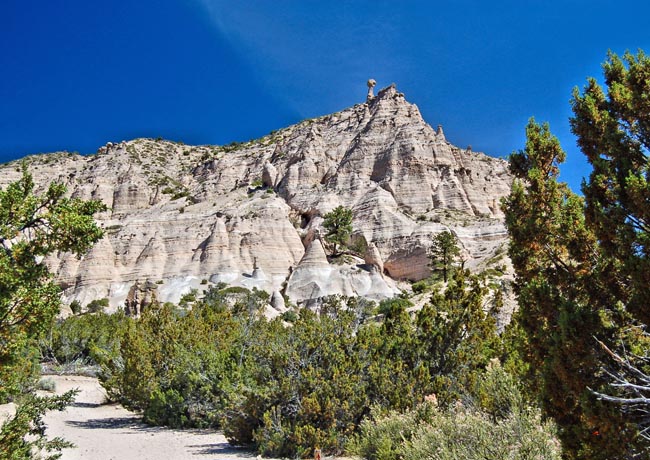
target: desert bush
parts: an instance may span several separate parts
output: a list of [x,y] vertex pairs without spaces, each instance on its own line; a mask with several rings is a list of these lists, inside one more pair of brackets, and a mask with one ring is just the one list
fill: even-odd
[[438,390],[445,408],[476,381],[479,369],[484,368],[492,351],[491,342],[497,339],[493,322],[489,321],[481,308],[484,290],[477,282],[459,271],[445,293],[434,297],[431,304],[413,318],[406,310],[411,304],[407,299],[397,298],[382,302],[379,307],[384,319],[378,326],[373,322],[366,323],[372,305],[335,296],[325,300],[318,315],[308,310],[301,310],[297,319],[290,327],[283,327],[281,320],[255,323],[251,328],[246,387],[228,407],[223,424],[226,435],[232,443],[254,446],[263,455],[292,457],[308,455],[316,445],[329,455],[341,453],[372,405],[383,411],[392,410],[408,411],[423,401],[426,395]]
[[[539,410],[526,406],[513,378],[497,364],[492,364],[480,378],[476,393],[467,395],[464,403],[458,402],[446,409],[438,407],[432,398],[413,409],[402,413],[394,411],[384,413],[377,408],[361,423],[360,432],[349,446],[350,451],[369,460],[417,460],[426,459],[439,460],[474,459],[478,460],[527,459],[561,459],[559,444],[555,436],[555,427],[551,422],[543,421]],[[476,400],[481,402],[477,405],[471,403]]]
[[71,310],[74,315],[77,315],[81,313],[82,308],[80,302],[77,300],[75,300],[71,302],[70,307]]
[[494,421],[504,419],[515,413],[522,411],[525,405],[523,394],[515,378],[505,370],[497,360],[493,360],[487,367],[487,371],[480,374],[473,393],[473,397],[476,405],[480,410]]
[[54,392],[56,391],[56,382],[51,378],[43,378],[39,380],[37,384],[36,389],[43,391]]
[[233,402],[225,417],[225,433],[233,443],[255,445],[261,454],[271,456],[298,457],[310,454],[315,446],[320,446],[325,453],[342,453],[347,440],[353,433],[367,406],[365,387],[359,354],[355,349],[356,343],[354,328],[355,314],[349,310],[330,311],[319,316],[304,308],[291,327],[286,329],[280,320],[257,323],[257,337],[253,341],[250,356],[251,384],[241,398]]
[[434,415],[435,407],[429,403],[424,403],[411,410],[405,412],[393,411],[384,412],[378,405],[373,408],[369,416],[361,423],[360,432],[347,446],[350,452],[369,460],[398,460],[403,458],[404,448],[404,443],[412,439],[414,434],[421,424],[430,422]]
[[109,299],[107,298],[103,298],[101,299],[96,299],[92,301],[87,305],[86,306],[86,311],[90,313],[95,313],[105,311],[103,310],[109,306]]
[[391,314],[391,311],[394,312],[398,310],[404,310],[407,308],[413,307],[413,303],[407,299],[399,297],[394,297],[394,298],[382,300],[379,304],[378,313],[386,316]]
[[295,310],[287,310],[280,315],[281,319],[289,323],[293,323],[298,320],[298,316]]
[[59,364],[66,364],[75,362],[85,365],[97,365],[97,354],[104,354],[115,355],[125,328],[125,323],[131,320],[121,311],[114,314],[99,313],[74,316],[58,320],[52,327],[49,334],[39,342],[41,354],[45,359],[53,360]]
[[[440,411],[448,409],[456,396],[469,388],[476,388],[476,394],[490,394],[492,381],[476,377],[493,355],[494,326],[481,308],[484,288],[458,271],[445,292],[432,297],[432,303],[416,314],[406,312],[411,303],[403,297],[384,301],[378,309],[374,303],[360,299],[333,296],[324,299],[318,313],[305,308],[269,322],[262,313],[269,297],[265,292],[217,285],[195,300],[190,311],[181,312],[173,305],[167,304],[148,309],[139,320],[126,321],[117,356],[104,355],[100,378],[109,395],[131,408],[141,410],[146,422],[177,427],[222,427],[230,443],[252,447],[263,455],[287,457],[307,456],[318,445],[326,455],[343,453],[373,406],[379,415],[395,409],[407,413],[423,401],[428,394],[439,391]],[[509,406],[498,398],[491,407],[477,396],[475,404],[485,408],[483,417],[503,416],[501,408]],[[381,322],[374,316],[377,309],[383,313]],[[392,451],[394,446],[386,444],[382,449]]]
[[430,286],[425,279],[412,284],[412,289],[414,294],[420,294],[426,292],[430,289]]
[[119,401],[129,408],[142,410],[146,423],[176,427],[217,427],[226,403],[233,399],[234,383],[241,373],[252,333],[251,327],[265,293],[248,291],[233,301],[228,301],[229,293],[219,289],[210,289],[204,298],[196,301],[191,311],[182,313],[175,306],[168,304],[148,309],[139,320],[128,324],[123,337],[118,358],[103,360],[100,378],[110,397]]
[[454,412],[437,412],[430,422],[419,427],[409,442],[404,444],[401,457],[405,460],[420,460],[424,458],[435,460],[455,460],[459,459],[494,460],[510,459],[517,460],[539,459],[552,460],[561,458],[561,451],[551,424],[542,422],[539,411],[528,411],[518,412],[496,423],[483,413],[464,410]]

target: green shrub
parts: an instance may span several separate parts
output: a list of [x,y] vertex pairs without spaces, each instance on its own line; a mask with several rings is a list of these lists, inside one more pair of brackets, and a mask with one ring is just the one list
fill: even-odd
[[423,423],[430,422],[433,417],[435,409],[432,404],[425,403],[413,410],[402,413],[396,411],[382,412],[381,407],[374,407],[369,416],[361,424],[359,433],[348,446],[348,451],[369,460],[399,460],[403,458],[404,444],[410,441],[418,428]]
[[418,294],[424,293],[430,290],[430,285],[425,280],[421,280],[412,284],[412,287],[413,293]]
[[354,431],[368,404],[364,372],[359,353],[355,352],[357,340],[355,329],[356,316],[352,310],[342,308],[337,311],[331,306],[319,316],[307,309],[300,310],[297,320],[287,329],[279,319],[270,322],[260,321],[255,324],[251,344],[248,390],[229,407],[224,420],[224,432],[231,441],[237,444],[252,444],[264,455],[286,457],[310,455],[316,445],[329,454],[340,454]]
[[86,311],[90,312],[91,313],[101,312],[106,308],[109,306],[109,299],[107,298],[103,298],[101,299],[96,299],[92,301],[88,304],[86,306]]
[[460,459],[493,460],[511,459],[516,460],[543,459],[548,460],[561,459],[561,451],[552,425],[542,422],[539,411],[528,411],[517,413],[496,423],[482,413],[461,410],[457,412],[436,414],[430,423],[420,426],[408,443],[404,443],[401,457],[405,460],[420,460],[424,458],[435,460],[453,460]]
[[153,390],[148,403],[143,414],[143,422],[156,425],[165,425],[174,428],[184,427],[188,425],[188,418],[184,409],[184,397],[174,388],[168,388],[164,390],[158,389]]
[[280,316],[282,320],[290,323],[294,323],[297,319],[298,317],[297,313],[293,310],[288,310],[284,312]]
[[230,287],[223,288],[221,291],[222,294],[250,294],[250,290],[244,287],[238,286],[228,286]]
[[70,307],[71,310],[74,315],[77,315],[81,313],[82,308],[80,302],[77,300],[75,300],[71,302]]
[[188,198],[190,197],[190,193],[189,191],[185,189],[180,189],[182,190],[176,191],[172,194],[171,200],[177,200],[183,198]]
[[191,289],[189,293],[183,294],[180,300],[179,304],[182,306],[186,306],[186,305],[197,301],[198,289]]
[[[477,395],[469,395],[465,404],[459,403],[447,409],[438,408],[435,403],[425,402],[414,409],[401,413],[393,411],[384,414],[376,407],[361,424],[360,432],[349,446],[351,452],[369,460],[419,460],[423,459],[442,460],[470,459],[491,460],[513,459],[520,460],[538,459],[553,460],[562,458],[553,423],[542,421],[540,411],[524,405],[522,396],[512,378],[494,363],[482,376]],[[470,403],[475,397],[481,401],[480,406],[488,408],[488,412]]]
[[221,147],[222,150],[227,153],[241,149],[244,145],[244,143],[243,142],[239,142],[233,141],[231,143]]
[[231,399],[231,376],[237,376],[236,357],[240,356],[242,350],[235,345],[240,330],[229,309],[225,307],[221,299],[214,299],[214,293],[210,293],[209,301],[197,301],[191,311],[181,313],[174,305],[168,304],[148,309],[139,320],[128,324],[121,342],[119,358],[103,361],[100,380],[111,398],[118,400],[127,407],[142,410],[146,423],[176,427],[217,427],[226,402]]
[[43,378],[39,380],[39,381],[36,388],[39,390],[51,392],[55,392],[56,388],[56,382],[51,378]]
[[63,365],[73,363],[84,365],[98,365],[96,359],[98,354],[108,354],[115,355],[125,328],[125,323],[131,320],[121,311],[114,314],[99,313],[68,317],[55,323],[46,338],[40,340],[41,355],[47,358],[53,359],[59,364]]
[[383,315],[388,315],[392,312],[399,310],[404,310],[413,306],[413,303],[406,299],[399,297],[393,297],[395,298],[387,299],[383,300],[379,303],[378,312]]
[[[512,392],[500,389],[507,377],[481,377],[480,370],[485,368],[493,354],[494,326],[482,309],[484,288],[475,280],[458,271],[445,291],[432,296],[432,303],[413,315],[405,310],[413,304],[401,297],[384,301],[379,308],[384,317],[378,325],[373,302],[334,295],[323,300],[318,314],[308,309],[290,310],[270,322],[262,314],[269,297],[266,292],[219,284],[208,289],[201,298],[196,291],[189,295],[193,307],[183,312],[170,303],[146,310],[140,319],[123,323],[117,355],[99,354],[102,367],[100,378],[110,397],[120,401],[129,408],[141,410],[147,423],[181,427],[221,427],[230,442],[255,448],[264,455],[290,457],[311,455],[316,445],[327,455],[341,455],[373,405],[375,423],[391,410],[399,410],[418,421],[409,431],[412,438],[427,414],[435,412],[429,406],[417,406],[434,391],[441,402],[440,414],[446,415],[459,394],[482,410],[480,415],[489,422],[510,417],[521,404],[510,404]],[[404,450],[394,425],[402,422],[391,420],[385,428],[386,435],[374,434],[358,441],[385,458]],[[376,439],[382,446],[369,445]],[[463,391],[474,391],[470,398]]]
[[515,413],[522,411],[524,407],[524,399],[520,388],[512,375],[505,371],[498,361],[494,360],[488,366],[487,371],[479,376],[475,389],[474,394],[477,405],[480,409],[494,421],[506,418]]

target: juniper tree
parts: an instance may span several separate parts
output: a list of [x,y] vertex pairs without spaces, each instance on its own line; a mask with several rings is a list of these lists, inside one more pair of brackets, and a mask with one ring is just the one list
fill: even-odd
[[433,236],[433,243],[430,249],[429,254],[432,270],[442,272],[444,282],[447,283],[449,274],[460,255],[460,249],[457,237],[451,231],[444,231]]
[[574,115],[571,119],[571,129],[578,139],[578,144],[594,169],[583,187],[586,203],[586,216],[588,224],[598,239],[603,252],[617,262],[615,270],[610,272],[609,284],[618,284],[618,294],[628,310],[647,326],[650,322],[650,243],[650,59],[641,50],[636,57],[627,52],[622,59],[611,52],[603,67],[607,92],[591,77],[582,92],[575,88],[571,102]]
[[599,401],[592,390],[603,390],[609,381],[601,370],[608,357],[598,346],[596,340],[610,343],[623,337],[630,318],[625,309],[618,306],[617,289],[610,289],[609,282],[617,263],[602,254],[597,238],[585,219],[583,199],[572,192],[567,185],[558,181],[559,165],[566,157],[558,141],[551,133],[547,124],[539,126],[532,118],[526,129],[527,139],[525,149],[510,156],[510,167],[516,178],[511,193],[502,203],[511,240],[509,252],[516,272],[516,291],[520,308],[518,320],[526,336],[522,344],[522,353],[530,364],[529,380],[537,386],[544,411],[557,421],[566,458],[604,459],[625,458],[637,448],[634,444],[637,429],[618,410]]
[[0,403],[13,394],[19,393],[33,375],[32,370],[35,341],[41,333],[49,328],[60,307],[60,290],[42,259],[47,255],[60,251],[82,255],[104,234],[92,218],[95,213],[105,208],[99,201],[85,201],[65,197],[66,187],[59,183],[52,183],[41,196],[34,193],[34,181],[25,166],[21,178],[0,191]]
[[600,299],[609,293],[611,301],[631,317],[625,327],[626,335],[615,342],[602,341],[598,348],[610,357],[603,366],[612,384],[605,399],[618,404],[629,419],[634,422],[648,442],[650,402],[645,396],[650,394],[650,384],[647,380],[650,349],[649,337],[644,331],[650,323],[650,215],[650,85],[650,58],[640,51],[635,55],[627,51],[621,58],[611,52],[603,66],[606,89],[602,88],[592,77],[582,91],[575,88],[571,102],[574,115],[570,120],[573,133],[577,136],[579,146],[593,168],[588,181],[583,186],[586,222],[599,242],[600,256],[608,262],[607,270],[602,272],[593,294],[593,299]]
[[64,408],[74,394],[68,393],[62,397],[38,398],[32,392],[32,384],[38,372],[36,364],[38,338],[44,331],[48,330],[60,308],[60,291],[43,260],[45,256],[60,251],[81,255],[102,237],[102,231],[95,223],[92,215],[106,208],[98,201],[85,201],[66,197],[66,187],[60,183],[52,183],[41,196],[34,193],[35,183],[24,165],[22,177],[0,191],[0,403],[12,398],[20,403],[16,415],[4,424],[0,433],[0,456],[14,459],[31,458],[35,453],[31,446],[53,452],[70,445],[59,438],[47,440],[41,416],[48,410]]
[[353,217],[352,210],[342,206],[338,206],[330,212],[324,215],[323,225],[326,231],[325,240],[333,245],[333,255],[338,255],[338,248],[347,244],[352,233],[352,221]]

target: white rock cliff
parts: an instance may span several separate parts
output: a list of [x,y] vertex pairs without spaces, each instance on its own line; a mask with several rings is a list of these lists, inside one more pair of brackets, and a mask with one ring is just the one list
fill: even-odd
[[[280,309],[280,291],[295,303],[304,303],[326,294],[363,295],[377,300],[397,294],[396,280],[419,280],[429,275],[426,253],[433,233],[452,230],[462,243],[467,268],[476,269],[504,263],[503,253],[507,237],[498,201],[509,192],[512,179],[505,161],[451,145],[440,128],[436,131],[423,120],[416,105],[408,103],[393,85],[351,108],[285,128],[254,141],[223,146],[191,146],[161,140],[141,139],[104,146],[96,155],[84,156],[62,153],[26,157],[31,172],[42,187],[54,179],[66,183],[73,197],[100,199],[111,209],[98,217],[107,236],[80,260],[64,254],[48,260],[64,289],[65,301],[76,299],[85,304],[96,298],[108,297],[113,308],[124,303],[136,282],[157,286],[156,299],[175,302],[188,291],[220,282],[272,292]],[[356,264],[331,265],[316,234],[322,226],[322,216],[340,204],[353,209],[354,238],[365,240],[369,249]],[[0,186],[17,179],[20,174],[18,161],[0,166]]]

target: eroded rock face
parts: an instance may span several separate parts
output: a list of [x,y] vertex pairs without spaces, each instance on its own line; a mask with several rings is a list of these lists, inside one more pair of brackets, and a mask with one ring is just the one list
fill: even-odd
[[157,303],[157,285],[149,281],[142,284],[137,282],[130,288],[124,303],[125,309],[125,313],[129,316],[138,317],[149,307],[153,304]]
[[[398,292],[393,279],[417,280],[429,275],[426,254],[433,233],[449,229],[458,236],[470,269],[484,268],[500,262],[507,236],[498,203],[508,193],[512,179],[505,161],[453,146],[446,139],[441,127],[437,131],[424,122],[417,108],[391,85],[363,103],[337,113],[302,122],[252,142],[221,147],[186,145],[148,139],[108,144],[92,156],[53,154],[27,157],[31,173],[42,188],[54,179],[66,183],[73,197],[101,199],[110,209],[98,216],[107,236],[80,260],[64,255],[48,260],[65,290],[65,300],[87,303],[96,298],[109,297],[112,307],[125,304],[131,286],[139,279],[158,283],[157,300],[175,302],[192,288],[205,288],[216,282],[285,293],[293,303],[332,293],[383,298]],[[319,242],[313,250],[319,256],[309,256],[322,224],[322,216],[340,204],[353,209],[355,237],[366,239],[369,250],[357,264],[334,265],[328,262]],[[19,178],[17,163],[0,166],[0,186]]]

